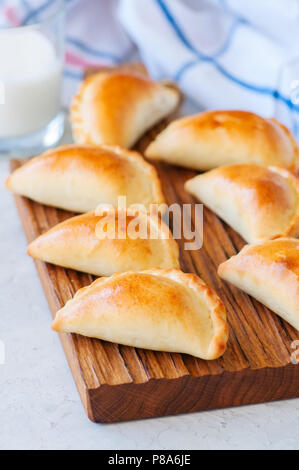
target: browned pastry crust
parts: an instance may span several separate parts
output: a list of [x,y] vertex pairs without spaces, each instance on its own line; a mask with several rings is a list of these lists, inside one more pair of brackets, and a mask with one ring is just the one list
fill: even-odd
[[118,196],[126,196],[127,207],[133,204],[144,204],[147,209],[150,204],[159,204],[164,203],[164,199],[159,178],[154,167],[145,161],[140,154],[117,147],[102,147],[67,145],[48,151],[42,155],[30,160],[11,174],[6,181],[6,187],[13,192],[27,197],[41,203],[52,206],[76,212],[85,212],[94,210],[101,203],[106,203],[118,206]]
[[116,210],[101,205],[96,212],[92,212],[71,218],[57,225],[47,232],[43,234],[31,243],[28,248],[28,254],[33,257],[50,263],[100,276],[109,276],[116,272],[122,272],[132,270],[136,271],[155,268],[179,268],[179,253],[178,246],[171,234],[166,224],[161,221],[159,217],[140,212],[136,213],[131,210]]
[[197,176],[186,182],[185,188],[231,226],[249,243],[255,243],[268,239],[286,236],[299,237],[299,180],[287,170],[276,167],[269,167],[253,164],[239,164],[223,166]]
[[293,170],[298,169],[299,153],[297,143],[289,130],[284,126],[274,119],[266,119],[253,113],[242,111],[209,111],[192,116],[181,118],[169,124],[146,149],[146,156],[151,159],[159,159],[174,164],[205,171],[224,165],[243,163],[252,163],[278,166]]
[[243,248],[240,253],[220,265],[218,271],[219,276],[244,291],[258,300],[299,330],[299,240],[292,238],[279,238],[279,239],[268,241],[254,245],[248,245]]
[[130,148],[142,135],[159,121],[172,113],[177,107],[180,100],[180,94],[177,90],[162,83],[158,83],[151,80],[142,67],[124,67],[114,70],[104,70],[87,77],[81,85],[78,94],[74,97],[71,107],[70,117],[72,125],[74,139],[78,144],[109,145],[119,145],[125,148]]
[[89,286],[78,291],[73,299],[68,302],[57,314],[53,324],[53,330],[60,332],[71,332],[132,346],[156,350],[185,353],[206,359],[214,359],[224,354],[228,337],[228,327],[226,321],[226,311],[219,297],[194,274],[186,274],[178,270],[163,270],[155,269],[139,272],[130,272],[114,275],[108,278],[99,279]]

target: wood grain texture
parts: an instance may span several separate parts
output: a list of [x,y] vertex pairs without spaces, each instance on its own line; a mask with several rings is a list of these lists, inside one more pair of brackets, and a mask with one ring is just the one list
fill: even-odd
[[[187,355],[158,352],[128,347],[71,334],[61,334],[60,338],[84,407],[89,418],[96,422],[112,422],[167,415],[299,397],[299,365],[291,365],[292,342],[299,339],[299,333],[289,325],[252,298],[222,281],[217,275],[217,267],[222,262],[239,251],[244,245],[244,240],[205,207],[204,212],[204,243],[202,249],[195,251],[183,251],[184,240],[179,240],[182,271],[196,273],[219,294],[227,308],[230,333],[228,348],[223,357],[214,361],[204,361]],[[41,262],[35,261],[36,266],[53,316],[78,289],[91,283],[93,277],[88,275]],[[26,235],[29,242],[50,228],[73,214],[38,204],[16,195],[16,202]],[[197,202],[182,188],[186,179],[194,176],[194,172],[158,163],[157,168],[168,204]],[[135,148],[142,152],[157,133],[167,124],[165,120],[144,136]],[[12,162],[12,171],[21,164],[16,160]],[[191,217],[194,229],[194,213]]]

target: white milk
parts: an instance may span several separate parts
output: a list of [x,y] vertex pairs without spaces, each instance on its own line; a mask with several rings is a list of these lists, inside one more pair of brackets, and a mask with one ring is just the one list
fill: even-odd
[[22,29],[0,30],[0,76],[1,88],[4,88],[4,105],[0,100],[0,138],[22,136],[42,129],[59,113],[60,103],[60,90],[62,67],[56,56],[53,45],[44,35],[36,30]]

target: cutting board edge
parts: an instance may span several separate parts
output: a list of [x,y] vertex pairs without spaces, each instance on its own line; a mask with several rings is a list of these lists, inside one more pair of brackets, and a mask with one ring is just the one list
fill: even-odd
[[269,367],[254,370],[250,368],[232,372],[225,371],[221,374],[210,376],[195,377],[189,374],[174,379],[158,378],[151,378],[148,382],[140,384],[133,383],[118,385],[102,385],[95,389],[87,389],[87,400],[88,404],[85,408],[88,417],[92,422],[101,423],[109,423],[176,415],[180,414],[203,411],[208,411],[239,406],[258,404],[282,400],[299,398],[298,384],[299,380],[299,365],[290,364],[283,367]]

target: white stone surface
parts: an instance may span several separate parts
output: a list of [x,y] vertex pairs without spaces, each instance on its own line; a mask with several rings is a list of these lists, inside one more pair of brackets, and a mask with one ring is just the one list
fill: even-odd
[[299,449],[299,400],[295,400],[245,407],[110,425],[93,424],[86,417],[58,338],[50,328],[51,316],[33,262],[26,254],[26,242],[12,197],[3,187],[4,180],[8,172],[8,161],[0,157],[0,340],[5,343],[6,355],[5,364],[0,366],[0,449],[179,449]]

